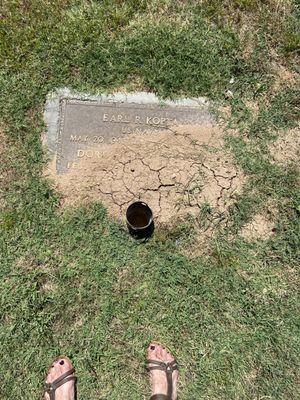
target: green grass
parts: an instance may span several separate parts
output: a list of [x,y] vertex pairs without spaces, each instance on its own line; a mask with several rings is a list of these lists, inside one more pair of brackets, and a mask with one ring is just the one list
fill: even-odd
[[[0,52],[1,65],[0,84],[1,91],[0,178],[0,340],[2,351],[0,362],[0,399],[34,399],[42,395],[43,372],[55,356],[65,354],[71,358],[77,370],[79,399],[137,399],[149,397],[148,377],[144,370],[144,350],[151,339],[161,341],[175,353],[180,365],[180,399],[299,399],[299,327],[300,194],[298,165],[276,165],[270,158],[268,147],[281,131],[296,127],[299,122],[299,91],[296,85],[284,82],[275,91],[276,66],[281,65],[297,78],[299,43],[297,29],[299,14],[297,2],[257,1],[251,0],[188,2],[162,0],[142,1],[33,1],[27,2],[5,1],[2,6]],[[224,122],[239,133],[233,136],[229,132],[225,143],[248,178],[243,193],[231,208],[226,228],[215,233],[201,257],[186,257],[193,245],[192,219],[164,231],[157,231],[152,239],[141,243],[131,239],[123,227],[110,219],[100,203],[61,210],[60,196],[42,174],[46,160],[39,138],[44,129],[42,114],[46,93],[63,86],[94,92],[119,88],[151,90],[163,97],[208,96],[232,111]],[[269,201],[278,209],[273,236],[267,240],[245,241],[238,231],[258,212],[264,212]],[[199,219],[211,212],[209,204],[204,204]],[[225,97],[227,89],[234,91],[233,100]],[[254,113],[248,103],[258,104],[258,111]]]

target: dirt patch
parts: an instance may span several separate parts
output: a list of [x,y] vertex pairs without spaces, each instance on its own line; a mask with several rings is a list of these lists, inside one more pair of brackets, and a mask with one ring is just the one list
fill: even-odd
[[113,144],[104,144],[92,148],[90,152],[85,152],[91,156],[80,159],[76,168],[65,174],[56,175],[54,161],[48,172],[55,181],[58,189],[63,195],[63,204],[94,200],[102,201],[107,208],[110,215],[122,219],[128,206],[134,200],[140,199],[148,203],[152,209],[157,223],[168,223],[176,217],[180,217],[187,214],[198,215],[204,203],[208,203],[214,209],[220,213],[224,212],[233,201],[236,193],[240,191],[244,180],[240,171],[235,167],[229,154],[224,151],[223,147],[222,132],[218,127],[211,124],[178,126],[159,132],[149,132],[145,134],[130,135]]
[[272,88],[273,93],[275,93],[281,89],[282,87],[286,87],[287,85],[294,86],[297,84],[297,73],[292,71],[288,69],[284,66],[273,62],[272,66],[271,67],[273,74],[274,72],[275,79]]
[[270,147],[270,152],[275,162],[282,164],[286,164],[293,163],[299,166],[300,158],[300,128],[286,131],[280,133],[278,138]]
[[240,232],[241,236],[248,240],[259,240],[257,239],[265,240],[269,238],[274,232],[275,228],[275,219],[278,213],[277,209],[269,204],[264,211],[266,212],[255,215],[254,218],[243,227]]

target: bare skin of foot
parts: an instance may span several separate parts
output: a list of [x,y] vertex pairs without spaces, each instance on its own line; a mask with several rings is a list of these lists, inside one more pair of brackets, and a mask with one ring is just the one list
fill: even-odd
[[[71,363],[69,359],[64,357],[56,360],[49,369],[46,378],[45,383],[51,383],[53,382],[62,375],[73,368]],[[73,380],[72,380],[65,383],[61,386],[56,389],[55,394],[55,400],[75,400],[75,384]],[[45,400],[50,400],[50,397],[48,393],[45,393]]]
[[[159,394],[163,394],[167,395],[167,391],[168,389],[166,373],[160,370],[151,370],[150,373],[150,379],[152,390],[152,395]],[[151,343],[147,350],[147,359],[152,360],[160,361],[168,363],[174,361],[174,357],[162,346],[156,343]],[[178,372],[179,371],[175,370],[172,375],[173,383],[173,393],[172,400],[177,400],[177,388]],[[153,366],[150,363],[149,366]]]

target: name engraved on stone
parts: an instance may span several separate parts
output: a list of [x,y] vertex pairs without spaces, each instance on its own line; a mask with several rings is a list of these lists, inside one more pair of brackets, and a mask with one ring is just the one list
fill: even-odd
[[57,173],[64,173],[71,169],[76,169],[81,159],[86,158],[101,158],[101,144],[110,144],[112,145],[120,140],[125,136],[135,134],[143,135],[158,132],[178,125],[189,124],[200,124],[208,121],[210,117],[207,110],[195,107],[171,106],[162,106],[158,104],[141,104],[131,103],[103,102],[103,103],[71,99],[62,99],[60,103],[60,120],[58,136],[56,144],[56,169]]

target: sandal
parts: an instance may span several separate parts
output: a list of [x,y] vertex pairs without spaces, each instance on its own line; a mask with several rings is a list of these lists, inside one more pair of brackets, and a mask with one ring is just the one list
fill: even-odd
[[45,383],[45,392],[49,394],[50,400],[55,400],[55,391],[61,386],[67,382],[73,380],[76,382],[77,378],[76,376],[72,375],[75,371],[75,370],[76,369],[72,368],[66,372],[59,377],[57,379],[50,383]]
[[[172,361],[173,362],[166,363],[161,361],[151,360],[147,360],[146,363],[147,363],[146,368],[148,371],[157,370],[161,370],[165,372],[166,373],[167,381],[167,395],[161,394],[156,394],[152,396],[151,396],[150,400],[172,400],[173,390],[173,381],[172,377],[173,371],[178,370],[178,366],[176,360]],[[147,364],[154,364],[154,366],[150,366]]]

